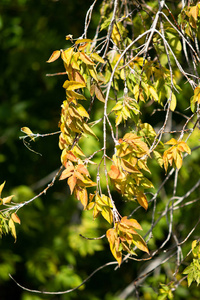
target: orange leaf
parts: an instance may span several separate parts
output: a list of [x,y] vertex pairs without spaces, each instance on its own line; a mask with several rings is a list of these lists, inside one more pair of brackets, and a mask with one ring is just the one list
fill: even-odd
[[56,60],[60,57],[60,50],[55,50],[57,51],[54,51],[50,57],[47,62],[48,63],[54,62]]
[[138,222],[134,219],[128,219],[126,215],[125,217],[122,218],[120,222],[121,223],[125,224],[139,230],[142,230],[142,228]]
[[76,162],[78,161],[77,157],[74,155],[72,151],[68,151],[65,155],[65,159],[67,159],[71,161]]
[[74,170],[74,166],[68,166],[62,173],[59,179],[59,180],[63,180],[69,177],[73,174]]
[[87,169],[83,164],[79,164],[77,167],[77,171],[88,176],[89,176],[89,173]]
[[88,201],[88,194],[86,189],[84,188],[80,188],[79,186],[77,190],[76,188],[76,194],[77,198],[82,204],[84,208],[85,209],[86,209]]
[[13,213],[11,216],[12,220],[16,223],[21,224],[21,222],[19,218],[16,213]]
[[110,178],[115,180],[118,179],[123,179],[123,176],[119,169],[114,165],[111,165],[111,171],[108,172],[108,174]]
[[71,195],[73,192],[77,182],[77,178],[74,176],[72,176],[68,178],[68,181],[67,181],[70,189]]

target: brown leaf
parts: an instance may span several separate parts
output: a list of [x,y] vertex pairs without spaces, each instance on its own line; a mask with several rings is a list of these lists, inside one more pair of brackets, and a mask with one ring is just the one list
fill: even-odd
[[98,85],[95,85],[95,94],[98,100],[104,103],[105,101],[105,99],[101,89]]

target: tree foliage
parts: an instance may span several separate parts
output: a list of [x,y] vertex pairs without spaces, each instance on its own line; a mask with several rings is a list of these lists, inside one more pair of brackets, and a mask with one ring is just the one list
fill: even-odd
[[[179,294],[186,278],[189,287],[194,280],[199,284],[199,238],[193,235],[200,222],[197,212],[199,205],[199,141],[199,121],[200,87],[198,69],[200,55],[198,43],[199,37],[200,4],[196,2],[188,3],[177,3],[176,7],[168,1],[115,1],[103,1],[100,6],[99,21],[93,37],[89,27],[95,8],[96,0],[92,3],[86,14],[83,34],[77,38],[70,33],[66,35],[66,48],[53,51],[46,63],[57,63],[61,60],[64,68],[49,76],[62,75],[65,99],[62,103],[58,132],[37,134],[24,124],[21,131],[25,134],[21,138],[28,149],[38,154],[34,149],[37,138],[60,134],[58,145],[61,151],[61,165],[49,184],[37,194],[20,203],[13,203],[13,195],[1,198],[1,235],[9,232],[17,239],[15,224],[25,221],[17,216],[22,209],[26,212],[26,206],[45,194],[54,186],[57,179],[64,181],[68,188],[68,193],[80,202],[83,210],[82,223],[88,218],[84,228],[94,228],[103,232],[102,237],[86,236],[81,232],[80,252],[87,254],[102,249],[101,239],[107,238],[110,250],[116,262],[103,263],[92,274],[112,264],[117,264],[116,269],[122,268],[125,262],[144,262],[145,269],[132,278],[132,287],[119,291],[117,295],[120,299],[125,299],[135,291],[137,297],[145,297],[149,293],[153,299],[170,299]],[[82,282],[76,273],[66,267],[62,273],[64,285],[69,285],[72,289],[56,292],[42,292],[48,294],[66,294],[75,290],[88,280]],[[70,227],[67,234],[72,252],[79,248],[74,245],[74,238],[79,243],[78,228]],[[41,282],[45,282],[54,267],[52,253],[47,251],[44,258],[49,260],[49,273],[38,277]],[[191,252],[190,241],[194,258],[188,267],[184,267],[185,261]],[[153,279],[151,275],[158,267],[166,278],[161,276]],[[72,276],[74,280],[71,284],[64,277]],[[188,213],[188,206],[194,210],[194,214]],[[148,291],[152,283],[156,290]],[[4,188],[4,182],[0,187],[0,194]],[[92,247],[85,246],[90,242],[94,243]],[[67,260],[74,264],[72,256]],[[25,291],[33,290],[21,286]],[[70,197],[66,201],[75,201]],[[33,268],[33,261],[28,266]],[[139,288],[145,278],[145,283]]]

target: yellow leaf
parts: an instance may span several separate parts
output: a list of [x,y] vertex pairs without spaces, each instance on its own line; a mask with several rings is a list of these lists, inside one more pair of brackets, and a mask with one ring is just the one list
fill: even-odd
[[127,161],[123,159],[121,161],[122,170],[123,169],[128,172],[131,173],[141,173],[136,167]]
[[176,155],[176,159],[174,160],[175,162],[175,166],[176,164],[177,169],[180,169],[182,165],[182,156],[177,150]]
[[66,65],[68,67],[70,63],[73,53],[74,49],[73,51],[73,48],[68,48],[68,49],[64,51],[62,49],[61,52],[61,57],[64,62]]
[[9,228],[11,232],[11,233],[15,239],[15,242],[17,238],[16,233],[16,231],[14,221],[10,218],[9,222],[8,223]]
[[90,56],[91,58],[101,63],[105,63],[105,62],[102,57],[101,57],[96,53],[92,53]]
[[93,41],[90,39],[78,39],[75,43],[76,44],[85,43],[88,42],[86,43],[91,42]]
[[89,126],[85,123],[83,125],[84,132],[93,136],[98,139],[97,137]]
[[11,195],[11,196],[6,197],[2,199],[3,204],[5,204],[10,203],[12,199],[14,196],[15,195]]
[[86,85],[82,83],[79,82],[66,80],[63,85],[63,89],[64,87],[65,89],[70,91],[73,90],[81,88],[84,88]]
[[175,110],[177,102],[176,100],[176,96],[172,93],[172,97],[170,105],[170,110],[173,111]]
[[148,86],[148,90],[151,95],[154,99],[156,101],[158,101],[159,100],[158,95],[154,87],[149,85]]
[[104,218],[108,223],[112,224],[113,220],[113,216],[112,211],[110,207],[107,207],[103,206],[102,209],[101,213]]
[[82,105],[78,104],[76,108],[77,108],[77,110],[81,117],[85,117],[89,119],[90,117],[86,110],[85,109]]
[[54,62],[56,60],[60,57],[60,50],[55,50],[57,51],[54,51],[50,57],[47,62],[48,63]]
[[187,144],[185,143],[187,142],[183,142],[183,141],[179,143],[178,146],[178,150],[182,152],[188,152],[186,153],[191,154],[191,150]]
[[118,43],[121,39],[121,37],[117,26],[115,25],[117,24],[114,24],[112,33],[111,37],[112,37],[114,43],[117,44],[118,44]]
[[91,65],[95,65],[95,63],[91,60],[87,54],[80,52],[80,59],[86,64]]
[[33,138],[34,134],[28,127],[23,127],[22,126],[21,131],[26,134],[34,141],[35,141],[35,140],[34,136]]
[[139,204],[146,210],[147,210],[148,206],[147,198],[146,197],[144,193],[140,192],[136,197]]
[[110,245],[110,248],[113,255],[117,261],[120,266],[122,259],[122,253],[120,251],[116,251],[119,249],[116,249],[116,245],[115,241],[117,240],[116,233],[115,229],[109,229],[108,231],[107,229],[106,236]]
[[66,90],[67,97],[72,98],[70,97],[74,97],[76,99],[82,100],[86,100],[86,99],[83,95],[78,93],[74,91],[68,91]]
[[149,254],[149,251],[145,241],[144,240],[140,235],[133,235],[133,241],[132,239],[133,244],[137,246],[137,248],[138,248],[143,251]]
[[1,194],[6,182],[5,180],[0,186],[0,196],[1,198]]
[[171,145],[175,145],[179,142],[175,139],[173,138],[171,139],[167,142],[164,144]]
[[99,82],[98,81],[97,74],[96,70],[94,66],[89,66],[91,65],[88,66],[90,75],[95,79],[95,81]]
[[112,111],[117,111],[122,109],[123,107],[123,103],[121,102],[117,102],[117,103],[112,109]]

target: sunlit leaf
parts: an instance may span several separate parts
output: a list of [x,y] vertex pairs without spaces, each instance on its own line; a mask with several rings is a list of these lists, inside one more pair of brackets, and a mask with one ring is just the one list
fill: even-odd
[[2,198],[2,201],[4,205],[11,202],[11,201],[14,196],[15,195],[12,195],[4,198]]
[[12,213],[11,217],[14,222],[20,224],[21,224],[21,222],[17,214],[16,213]]
[[85,64],[90,65],[95,65],[95,64],[90,58],[88,55],[82,52],[80,52],[80,58]]
[[146,197],[144,193],[139,193],[136,197],[139,204],[146,210],[147,210],[148,206],[147,198]]
[[132,241],[135,246],[137,246],[137,248],[149,254],[149,251],[145,241],[144,240],[140,235],[133,235],[133,239]]
[[59,58],[60,56],[60,50],[56,50],[56,52],[55,50],[47,61],[47,63],[49,63],[53,62]]
[[1,194],[6,182],[5,180],[0,186],[0,196],[1,198]]
[[114,166],[116,165],[111,165],[111,169],[108,173],[108,174],[110,178],[116,180],[116,179],[120,180],[118,179],[123,179],[124,176],[123,175],[118,168],[119,167]]
[[85,43],[88,42],[86,43],[91,42],[93,41],[90,39],[78,39],[75,43],[76,44]]
[[16,230],[14,222],[12,219],[11,217],[8,223],[9,228],[11,232],[11,233],[15,239],[15,242],[17,238],[16,234]]
[[63,50],[59,51],[61,52],[61,57],[64,62],[66,65],[68,67],[70,63],[73,53],[74,49],[72,48],[68,48],[68,49],[64,51]]
[[76,185],[77,181],[77,177],[74,176],[70,176],[72,177],[69,177],[67,182],[69,186],[71,194],[72,194]]
[[82,83],[79,82],[66,80],[63,85],[63,89],[64,88],[67,90],[73,90],[81,88],[84,88],[86,85]]
[[23,127],[22,126],[21,131],[26,134],[34,141],[35,141],[35,138],[33,137],[34,135],[32,131],[27,127]]
[[105,62],[101,56],[100,56],[96,53],[91,53],[90,57],[95,60],[101,63],[105,63]]

